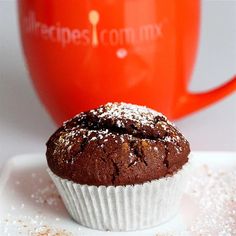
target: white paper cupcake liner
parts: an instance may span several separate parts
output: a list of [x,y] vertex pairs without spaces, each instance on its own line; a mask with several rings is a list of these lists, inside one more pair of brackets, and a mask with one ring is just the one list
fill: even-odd
[[69,213],[75,221],[84,226],[91,228],[100,230],[121,231],[126,231],[142,229],[156,226],[166,221],[172,217],[177,213],[180,203],[181,198],[185,189],[190,168],[190,163],[186,163],[182,169],[172,176],[141,184],[113,187],[115,186],[95,186],[81,185],[58,177],[49,170],[48,171],[58,190]]

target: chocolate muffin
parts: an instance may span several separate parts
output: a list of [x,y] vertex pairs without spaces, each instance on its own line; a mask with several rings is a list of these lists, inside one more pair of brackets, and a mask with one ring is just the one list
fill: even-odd
[[107,186],[111,185],[115,186],[122,185],[138,184],[171,175],[181,168],[188,161],[188,157],[190,150],[188,141],[184,137],[176,128],[173,124],[169,122],[165,116],[153,110],[144,107],[123,103],[109,103],[96,109],[81,113],[63,124],[51,137],[47,143],[47,152],[46,154],[49,167],[56,175],[80,184],[85,184],[98,186],[103,185]]
[[[184,189],[188,158],[190,151],[189,143],[176,127],[162,114],[146,107],[123,103],[108,103],[98,108],[80,113],[70,120],[65,122],[50,138],[47,143],[47,150],[46,155],[49,168],[49,173],[56,185],[71,216],[79,223],[92,228],[104,230],[129,230],[146,228],[159,224],[169,218],[175,213]],[[132,201],[139,202],[140,206],[127,207],[133,204]],[[145,209],[145,204],[149,204],[149,209]],[[118,217],[120,213],[124,217]]]

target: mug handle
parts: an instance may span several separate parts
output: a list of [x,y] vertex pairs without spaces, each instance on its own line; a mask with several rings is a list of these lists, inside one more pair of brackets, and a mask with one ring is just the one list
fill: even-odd
[[219,100],[229,94],[235,91],[236,91],[236,74],[232,79],[219,87],[215,89],[206,92],[198,93],[191,93],[187,91],[184,95],[179,98],[177,103],[176,105],[176,109],[174,112],[174,119],[177,119],[183,116],[198,110],[207,106],[214,102],[215,102]]

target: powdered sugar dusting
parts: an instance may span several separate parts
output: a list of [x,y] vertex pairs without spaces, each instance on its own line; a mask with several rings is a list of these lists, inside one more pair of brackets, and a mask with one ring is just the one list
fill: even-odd
[[103,149],[102,152],[109,149],[117,150],[120,149],[122,144],[126,143],[130,146],[143,140],[147,141],[149,144],[154,141],[156,146],[159,142],[165,145],[165,153],[169,153],[171,156],[173,153],[180,155],[185,152],[188,154],[189,144],[183,136],[166,117],[162,114],[146,107],[125,103],[108,103],[95,109],[80,113],[70,120],[64,123],[64,124],[51,138],[52,144],[49,145],[52,151],[49,155],[56,156],[57,164],[62,166],[64,164],[69,165],[75,163],[83,153],[90,150],[90,147],[99,149]]
[[17,217],[12,214],[8,214],[2,223],[4,228],[3,235],[10,236],[20,235],[39,236],[73,236],[73,234],[69,231],[65,229],[58,227],[48,225],[44,222],[48,219],[42,214],[35,214],[35,217],[24,215]]
[[[175,127],[163,114],[152,109],[148,108],[144,106],[140,106],[127,103],[112,103],[110,102],[96,109],[93,109],[87,112],[83,112],[77,115],[72,119],[64,123],[65,130],[67,134],[62,134],[59,140],[59,143],[63,143],[66,147],[70,140],[74,138],[78,135],[79,131],[83,130],[81,123],[88,115],[91,116],[96,117],[96,122],[100,123],[104,123],[104,120],[109,120],[112,122],[112,126],[121,129],[127,129],[127,126],[131,125],[134,133],[137,132],[137,129],[142,130],[144,136],[147,132],[147,128],[153,129],[157,129],[158,126],[163,131],[170,131],[170,126]],[[85,131],[83,138],[89,137],[93,137],[91,141],[96,141],[95,137],[91,136],[91,133],[97,133],[97,139],[106,139],[106,135],[112,131],[105,128],[106,129],[95,129],[90,127],[87,133]],[[171,142],[178,142],[179,140],[177,133],[171,137],[167,136],[164,141]],[[74,126],[67,130],[67,124],[73,121],[75,120]],[[123,132],[118,135],[123,136]],[[143,130],[142,127],[146,127]]]
[[171,231],[164,233],[157,233],[158,236],[166,235],[185,236],[199,236],[236,236],[236,170],[230,171],[214,170],[205,165],[196,170],[190,179],[188,188],[186,192],[189,199],[193,206],[189,205],[188,211],[194,212],[192,219],[187,226],[186,230],[181,232]]
[[107,118],[113,119],[117,119],[117,125],[119,127],[123,127],[122,120],[130,120],[138,122],[143,125],[149,125],[153,126],[153,122],[155,119],[155,117],[160,117],[163,119],[167,120],[165,116],[162,114],[158,112],[148,108],[144,106],[140,106],[126,103],[108,103],[103,107],[101,107],[96,110],[92,110],[94,111],[92,112],[100,118],[106,117]]
[[[89,113],[94,115],[100,120],[104,118],[107,119],[111,119],[115,122],[114,125],[119,128],[125,128],[125,123],[131,121],[136,122],[137,126],[147,125],[154,128],[155,122],[156,117],[159,117],[166,122],[161,121],[163,129],[167,129],[166,125],[167,121],[166,117],[162,114],[153,110],[143,106],[139,106],[131,104],[123,103],[107,103],[106,105],[102,106],[95,110],[90,110]],[[63,144],[64,148],[70,149],[69,145],[71,139],[75,139],[84,129],[80,126],[75,126],[68,130],[66,127],[68,122],[72,121],[74,119],[64,122],[63,126],[65,127],[66,132],[62,132],[58,140],[58,144]],[[83,138],[88,138],[88,141],[95,141],[99,139],[107,140],[106,139],[110,132],[108,129],[100,130],[87,130],[85,129],[83,133]],[[85,116],[86,118],[86,113],[83,112],[74,117],[81,121]],[[122,136],[121,140],[123,141],[124,139]],[[123,134],[120,135],[123,136]],[[57,150],[54,151],[57,152]]]
[[[61,224],[65,216],[63,214],[63,204],[61,198],[58,193],[55,186],[46,172],[46,166],[29,167],[25,163],[25,168],[18,167],[11,172],[6,189],[7,194],[5,196],[7,200],[10,192],[9,200],[5,201],[1,198],[1,200],[5,202],[1,205],[5,214],[0,214],[0,236],[15,236],[19,235],[40,236],[71,236],[73,235],[69,228],[64,228]],[[81,229],[78,225],[78,231]],[[5,210],[3,205],[6,205]]]
[[214,171],[206,167],[205,170],[206,174],[202,175],[195,176],[191,179],[191,183],[189,191],[192,197],[198,201],[199,209],[199,214],[198,216],[190,228],[190,232],[195,233],[199,233],[202,235],[224,235],[230,236],[236,235],[236,171],[224,172],[220,171]]

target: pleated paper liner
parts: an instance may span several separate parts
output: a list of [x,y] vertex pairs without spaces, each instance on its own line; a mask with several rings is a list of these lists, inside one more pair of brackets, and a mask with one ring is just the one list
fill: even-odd
[[140,184],[121,186],[98,186],[81,185],[61,178],[57,176],[48,169],[49,174],[56,186],[69,213],[75,221],[84,226],[94,229],[116,231],[123,231],[138,230],[156,226],[166,221],[174,216],[177,212],[179,207],[180,201],[185,189],[191,167],[190,162],[182,166],[184,167],[172,176],[163,178]]

